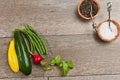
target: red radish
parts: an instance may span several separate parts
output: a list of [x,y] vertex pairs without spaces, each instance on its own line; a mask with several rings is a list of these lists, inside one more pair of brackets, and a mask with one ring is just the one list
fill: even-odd
[[36,64],[38,64],[43,60],[42,56],[36,54],[32,54],[32,52],[30,50],[29,52],[32,56],[33,58],[33,62]]
[[33,62],[36,64],[39,64],[42,60],[43,59],[42,56],[37,55],[35,54],[31,54],[33,58]]

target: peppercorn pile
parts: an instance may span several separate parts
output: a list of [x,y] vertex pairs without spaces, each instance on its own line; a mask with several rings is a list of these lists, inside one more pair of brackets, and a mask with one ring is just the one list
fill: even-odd
[[94,1],[92,2],[88,0],[87,1],[83,1],[83,2],[80,7],[81,14],[85,16],[86,17],[90,18],[91,17],[90,15],[91,7],[91,3],[92,5],[92,16],[95,16],[97,14],[98,8],[95,2]]

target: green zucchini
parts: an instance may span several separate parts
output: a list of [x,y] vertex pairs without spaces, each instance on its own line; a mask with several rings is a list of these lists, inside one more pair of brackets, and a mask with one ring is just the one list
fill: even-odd
[[31,73],[32,69],[32,65],[30,59],[29,52],[28,52],[26,44],[24,38],[23,34],[20,30],[16,29],[14,32],[15,46],[16,51],[18,59],[20,70],[23,74],[28,75]]

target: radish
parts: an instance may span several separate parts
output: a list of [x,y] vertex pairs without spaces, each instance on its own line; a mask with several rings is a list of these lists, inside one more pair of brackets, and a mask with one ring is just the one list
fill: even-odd
[[40,63],[43,59],[43,57],[39,55],[35,54],[32,54],[32,52],[28,52],[32,55],[34,64],[40,64]]

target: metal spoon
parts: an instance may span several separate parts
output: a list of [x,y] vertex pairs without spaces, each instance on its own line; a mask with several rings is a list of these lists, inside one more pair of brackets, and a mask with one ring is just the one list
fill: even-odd
[[110,12],[112,9],[111,10],[112,4],[112,2],[108,2],[107,5],[108,17],[109,24],[108,24],[111,31],[112,31],[110,21]]
[[97,33],[97,24],[94,22],[92,13],[93,7],[92,9],[92,4],[91,2],[91,7],[90,14],[92,22],[93,30],[94,28]]

